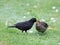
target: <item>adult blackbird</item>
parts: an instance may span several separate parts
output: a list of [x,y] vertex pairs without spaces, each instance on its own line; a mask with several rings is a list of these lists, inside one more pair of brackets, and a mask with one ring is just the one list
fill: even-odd
[[13,27],[18,29],[22,31],[23,33],[23,31],[27,32],[27,30],[31,29],[34,23],[35,21],[36,23],[36,18],[33,18],[27,21],[23,22],[21,22],[17,23],[12,26],[8,26],[8,27],[12,27],[13,29]]
[[39,33],[40,32],[44,33],[46,30],[48,26],[48,24],[44,22],[40,21],[42,22],[39,21],[36,21],[36,29]]

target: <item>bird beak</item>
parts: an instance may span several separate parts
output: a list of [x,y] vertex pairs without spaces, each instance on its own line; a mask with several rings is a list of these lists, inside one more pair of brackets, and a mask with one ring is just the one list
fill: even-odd
[[48,28],[49,29],[53,29],[50,25]]
[[39,22],[37,19],[36,24]]

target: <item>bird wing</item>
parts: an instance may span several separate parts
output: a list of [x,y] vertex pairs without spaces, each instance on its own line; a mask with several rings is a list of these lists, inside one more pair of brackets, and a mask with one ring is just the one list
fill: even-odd
[[30,22],[26,21],[27,22],[21,22],[16,24],[16,27],[22,30],[27,30],[31,28],[32,27]]
[[23,27],[21,26],[25,27],[28,26],[27,22],[21,22],[14,25],[19,26]]

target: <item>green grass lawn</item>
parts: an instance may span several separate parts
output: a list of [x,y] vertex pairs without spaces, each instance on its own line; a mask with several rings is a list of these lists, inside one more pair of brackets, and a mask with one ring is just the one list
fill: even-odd
[[[60,0],[0,0],[0,45],[60,45]],[[53,29],[47,29],[45,33],[43,34],[39,33],[39,35],[35,28],[35,23],[34,26],[29,30],[31,30],[34,32],[32,33],[27,32],[29,33],[23,33],[19,30],[15,28],[7,28],[8,25],[12,25],[18,22],[20,22],[28,20],[31,18],[34,17],[38,19],[38,20],[42,20],[49,24],[49,26]],[[7,23],[9,24],[6,24]]]

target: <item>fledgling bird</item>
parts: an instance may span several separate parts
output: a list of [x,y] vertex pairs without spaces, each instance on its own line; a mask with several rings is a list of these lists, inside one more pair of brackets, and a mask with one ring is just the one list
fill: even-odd
[[36,21],[36,29],[39,33],[40,32],[44,33],[48,27],[48,24],[44,22],[40,21]]
[[36,18],[33,18],[27,21],[23,22],[21,22],[17,23],[12,26],[8,26],[8,27],[12,27],[17,28],[23,32],[23,31],[27,32],[27,30],[31,29],[34,23],[35,21],[36,23]]

